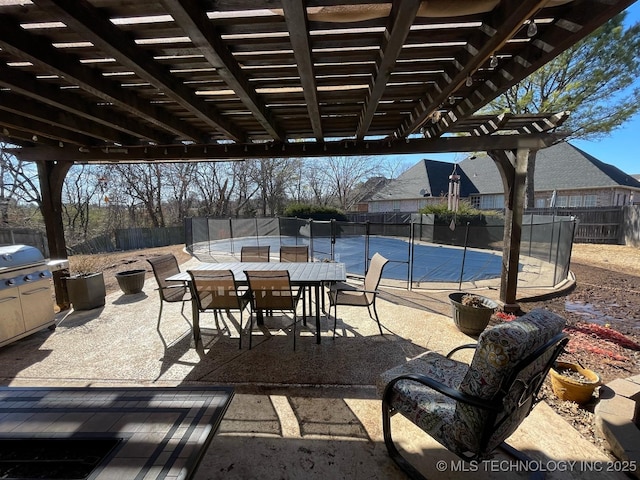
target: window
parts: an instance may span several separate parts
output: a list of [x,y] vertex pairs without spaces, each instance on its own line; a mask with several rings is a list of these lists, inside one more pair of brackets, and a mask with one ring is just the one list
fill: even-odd
[[480,196],[478,195],[472,195],[470,198],[471,207],[479,209],[480,207]]
[[597,205],[597,196],[595,195],[585,195],[584,198],[584,202],[583,206],[586,207],[596,207]]
[[480,209],[486,210],[490,210],[503,209],[504,207],[504,197],[503,193],[498,195],[485,195],[481,196],[480,201]]
[[542,198],[537,198],[535,201],[535,207],[538,208],[545,208],[546,206],[546,199]]
[[563,196],[558,196],[556,200],[556,207],[562,207],[566,208],[568,204],[568,197],[565,195],[561,195]]
[[395,212],[399,212],[400,210],[400,201],[398,200],[394,200],[393,203],[393,211]]
[[573,195],[569,197],[569,207],[581,207],[582,205],[582,196],[580,195]]

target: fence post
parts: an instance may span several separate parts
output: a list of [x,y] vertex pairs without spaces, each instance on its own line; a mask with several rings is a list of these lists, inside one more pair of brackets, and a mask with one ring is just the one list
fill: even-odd
[[234,244],[233,225],[233,218],[229,216],[229,234],[231,249],[232,256],[235,252]]
[[554,269],[553,282],[552,287],[556,284],[556,280],[558,265],[558,261],[560,246],[560,242],[562,238],[562,226],[564,222],[560,222],[559,225],[559,231],[557,240],[556,251],[555,259],[554,264]]
[[552,259],[553,243],[555,227],[555,214],[553,214],[552,217],[552,227],[550,243],[549,254],[548,260],[550,263]]
[[413,276],[413,264],[414,260],[415,240],[415,234],[414,232],[415,226],[414,222],[410,222],[410,236],[409,240],[410,244],[409,249],[409,254],[408,277],[408,284],[407,288],[410,292],[412,290]]
[[367,220],[365,224],[365,240],[364,263],[364,272],[365,276],[368,271],[369,265],[369,251],[370,229],[370,222]]
[[459,281],[459,290],[461,290],[461,286],[463,279],[463,275],[467,248],[468,238],[469,228],[470,222],[467,222],[466,227],[464,245],[463,255],[462,260],[461,271]]

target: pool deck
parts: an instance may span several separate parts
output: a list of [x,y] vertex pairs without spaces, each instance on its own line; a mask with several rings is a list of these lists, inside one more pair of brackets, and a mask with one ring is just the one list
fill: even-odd
[[[217,320],[210,314],[202,315],[204,345],[195,348],[191,333],[189,303],[182,315],[179,304],[165,304],[162,319],[157,321],[159,300],[152,277],[149,273],[142,293],[130,295],[110,294],[104,308],[58,314],[56,331],[44,330],[0,349],[1,384],[13,386],[140,387],[159,387],[217,385],[234,387],[235,395],[195,475],[195,480],[261,478],[265,480],[288,478],[322,479],[333,478],[402,479],[406,477],[388,457],[382,437],[380,402],[374,383],[380,373],[429,349],[445,354],[455,346],[475,341],[454,327],[447,295],[452,290],[407,290],[385,287],[377,308],[386,334],[380,336],[376,325],[361,309],[339,308],[336,335],[333,339],[333,321],[322,320],[320,346],[315,343],[314,321],[298,329],[297,350],[293,351],[289,320],[279,317],[267,318],[265,328],[254,332],[254,348],[238,348],[237,316]],[[606,466],[611,458],[585,439],[542,401],[509,440],[511,444],[533,457],[552,479],[625,479],[621,472],[600,471],[599,466]],[[394,436],[426,475],[447,479],[474,478],[498,479],[525,478],[526,474],[507,456],[499,452],[493,463],[482,463],[473,471],[404,419],[393,417]],[[495,299],[499,291],[487,287],[482,293]],[[196,263],[195,259],[181,266],[183,270]]]

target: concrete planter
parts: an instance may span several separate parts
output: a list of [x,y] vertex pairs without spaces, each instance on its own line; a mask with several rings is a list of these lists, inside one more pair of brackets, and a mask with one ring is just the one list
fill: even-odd
[[106,290],[104,281],[103,272],[90,274],[73,276],[65,278],[70,302],[75,310],[88,310],[104,306],[105,302]]
[[116,278],[120,287],[124,294],[132,294],[139,293],[142,291],[144,284],[146,271],[142,269],[138,270],[130,270],[116,273]]

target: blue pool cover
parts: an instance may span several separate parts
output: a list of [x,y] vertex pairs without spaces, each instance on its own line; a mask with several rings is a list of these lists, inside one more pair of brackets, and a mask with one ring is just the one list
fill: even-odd
[[[465,254],[464,248],[431,244],[416,244],[413,253],[413,282],[460,282],[462,272],[462,281],[468,282],[486,279],[499,278],[501,274],[502,257],[501,252],[492,252],[467,249]],[[369,241],[369,259],[377,252],[390,260],[383,272],[383,278],[407,281],[408,277],[410,250],[410,243],[402,238],[380,237],[370,236]],[[335,261],[344,262],[348,273],[361,275],[365,274],[366,239],[364,236],[337,237],[334,248]],[[309,244],[308,239],[275,236],[273,237],[250,237],[229,239],[211,242],[210,248],[213,252],[222,250],[239,252],[243,245],[271,245],[271,255],[277,257],[280,245]],[[331,255],[331,239],[326,237],[314,237],[312,257],[319,259],[329,259]]]

